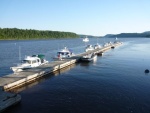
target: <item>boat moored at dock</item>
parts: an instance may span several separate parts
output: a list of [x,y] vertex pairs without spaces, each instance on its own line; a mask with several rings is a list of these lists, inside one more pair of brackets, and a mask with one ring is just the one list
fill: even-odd
[[82,57],[81,56],[81,61],[86,62],[90,62],[96,59],[97,57],[97,55],[93,53],[91,54],[86,55]]
[[57,56],[54,57],[55,60],[60,60],[72,57],[73,55],[74,57],[74,54],[71,50],[66,47],[63,48],[63,49],[57,52]]
[[87,45],[85,49],[85,53],[86,52],[94,50],[94,47],[92,45]]
[[33,55],[31,56],[26,56],[24,60],[22,60],[22,62],[16,66],[15,67],[11,67],[11,68],[13,71],[14,72],[18,72],[28,69],[35,67],[37,67],[44,64],[49,63],[47,62],[49,61],[45,60],[44,56],[45,57],[44,55]]
[[97,43],[98,44],[94,45],[94,49],[98,49],[101,48],[101,45]]

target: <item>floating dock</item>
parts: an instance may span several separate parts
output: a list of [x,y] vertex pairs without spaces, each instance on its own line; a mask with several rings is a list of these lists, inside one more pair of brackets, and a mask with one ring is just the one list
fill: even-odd
[[4,88],[2,89],[6,90],[4,91],[12,89],[27,83],[32,81],[43,76],[58,70],[68,66],[75,63],[76,61],[77,63],[77,59],[65,59],[67,60],[57,61],[51,62],[44,65],[39,66],[39,67],[34,68],[19,72],[8,75],[1,77],[0,78],[0,86]]
[[0,77],[0,87],[2,87],[4,91],[10,90],[17,87],[32,81],[33,80],[34,80],[50,73],[52,73],[56,71],[66,67],[75,63],[79,61],[81,57],[89,54],[94,53],[96,54],[101,53],[112,48],[113,47],[115,47],[120,45],[123,44],[119,42],[105,47],[104,47],[90,51],[82,53],[68,59],[66,59],[58,61],[54,61],[38,67],[30,69],[20,72],[15,73]]
[[[40,66],[35,68],[30,69],[20,72],[11,74],[1,77],[0,78],[0,87],[1,87],[3,91],[0,90],[0,112],[4,109],[8,107],[10,107],[6,105],[8,104],[3,101],[7,97],[8,94],[10,98],[8,101],[12,104],[9,105],[12,105],[19,101],[17,101],[18,98],[18,100],[20,99],[21,101],[21,97],[19,95],[13,94],[16,96],[10,96],[10,94],[6,92],[3,92],[6,91],[8,91],[12,89],[26,84],[27,83],[31,82],[37,79],[38,78],[43,77],[45,75],[49,74],[66,67],[71,65],[79,61],[81,57],[82,57],[89,54],[93,53],[97,54],[102,53],[105,51],[112,49],[110,48],[115,48],[115,47],[120,45],[122,44],[121,42],[117,42],[117,43],[112,44],[108,46],[97,49],[90,51],[82,53],[68,59],[66,59],[58,61],[54,61]],[[6,96],[6,97],[4,96],[5,94]],[[10,100],[11,99],[13,100]]]
[[6,109],[11,106],[16,104],[21,101],[21,96],[18,94],[11,93],[2,91],[1,87],[0,89],[0,112],[4,111]]

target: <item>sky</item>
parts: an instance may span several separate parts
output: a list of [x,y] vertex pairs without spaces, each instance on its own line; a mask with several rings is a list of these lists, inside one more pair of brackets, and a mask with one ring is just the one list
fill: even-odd
[[98,36],[103,36],[107,34],[131,33],[139,33],[147,31],[150,31],[150,0],[0,0],[0,28],[11,28],[28,29],[45,30],[60,31],[73,32],[79,34],[91,35]]

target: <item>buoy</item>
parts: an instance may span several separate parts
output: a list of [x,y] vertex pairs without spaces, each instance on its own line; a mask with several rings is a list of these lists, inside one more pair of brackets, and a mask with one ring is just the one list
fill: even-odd
[[146,68],[145,73],[149,73],[149,70],[147,69]]
[[110,48],[114,49],[116,47],[113,46]]

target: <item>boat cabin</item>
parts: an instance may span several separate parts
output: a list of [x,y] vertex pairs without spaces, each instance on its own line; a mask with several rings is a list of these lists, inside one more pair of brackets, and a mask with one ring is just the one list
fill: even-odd
[[62,58],[71,57],[73,53],[66,47],[63,48],[65,49],[60,50],[62,51],[57,52],[57,56],[58,58]]
[[87,47],[85,49],[86,53],[88,51],[94,50],[94,47],[91,45],[87,45]]
[[57,56],[60,57],[71,57],[69,56],[73,53],[69,52],[57,52]]
[[39,58],[35,56],[34,56],[30,57],[32,56],[27,56],[22,62],[22,63],[27,64],[35,64],[36,63],[40,64],[41,62],[40,58]]

